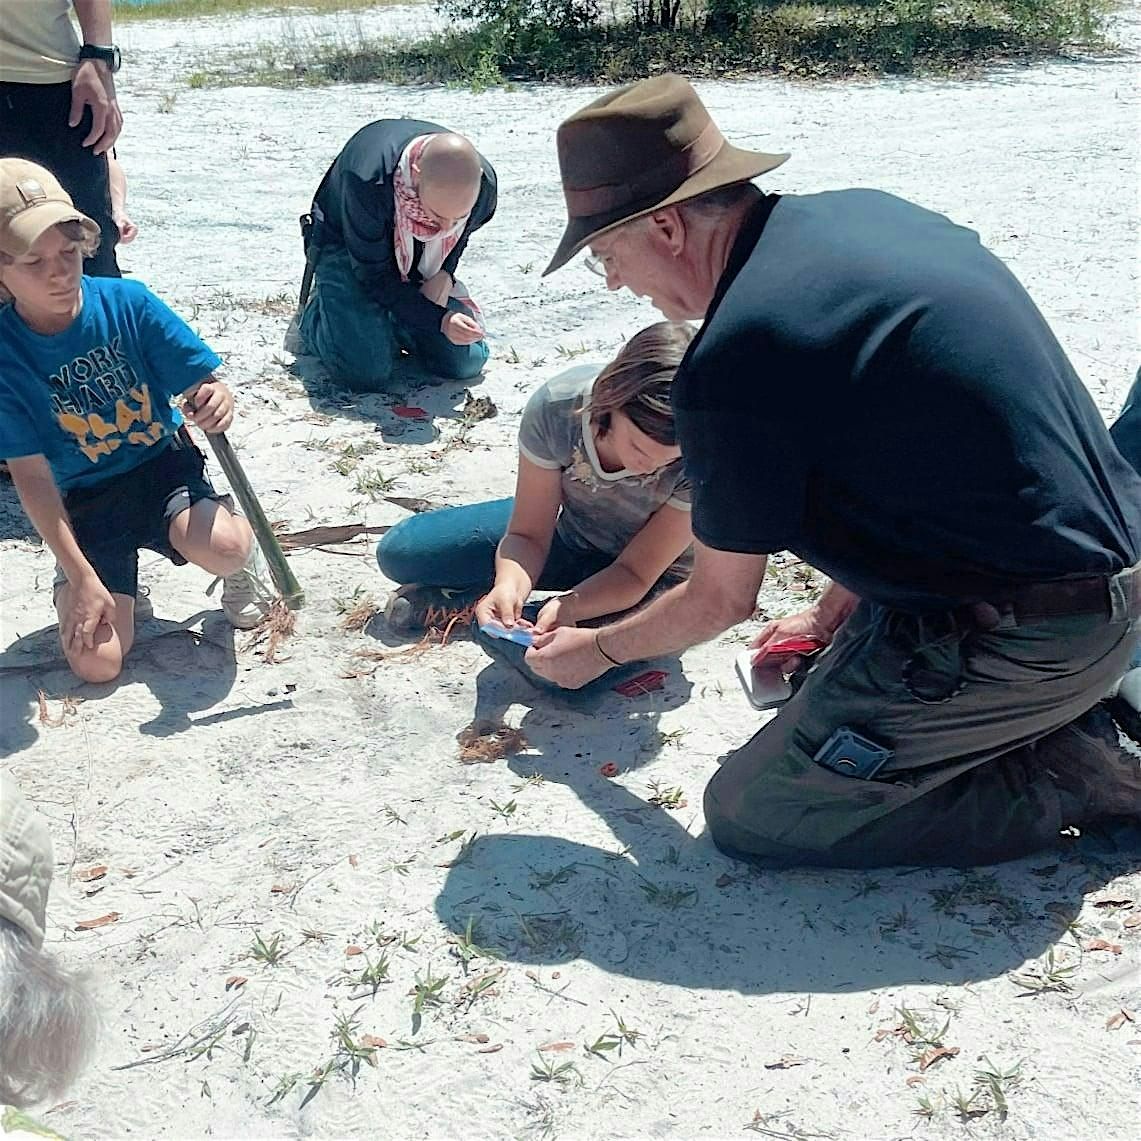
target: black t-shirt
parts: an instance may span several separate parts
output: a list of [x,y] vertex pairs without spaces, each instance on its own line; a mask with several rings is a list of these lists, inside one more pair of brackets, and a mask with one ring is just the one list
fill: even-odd
[[1136,562],[1141,552],[1141,480],[1114,448],[1101,417],[1045,321],[1017,280],[970,232],[931,212],[882,192],[858,189],[762,201],[739,235],[703,327],[672,386],[679,439],[693,488],[693,533],[708,547],[748,554],[790,550],[860,595],[900,609],[922,610],[991,597],[1000,585],[1113,572]]

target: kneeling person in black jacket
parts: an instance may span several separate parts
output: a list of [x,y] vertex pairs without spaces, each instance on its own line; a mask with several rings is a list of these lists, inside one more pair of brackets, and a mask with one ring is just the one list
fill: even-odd
[[384,391],[391,386],[394,360],[405,349],[426,372],[443,379],[471,379],[479,373],[488,357],[480,311],[454,275],[471,233],[492,218],[496,204],[496,173],[467,139],[433,123],[408,119],[379,120],[361,129],[350,140],[323,178],[313,202],[308,257],[312,270],[312,288],[301,312],[297,330],[300,349],[321,359],[334,382],[359,391]]

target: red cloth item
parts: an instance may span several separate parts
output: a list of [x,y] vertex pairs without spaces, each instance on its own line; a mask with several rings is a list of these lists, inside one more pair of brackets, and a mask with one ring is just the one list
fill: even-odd
[[440,270],[445,259],[458,242],[468,220],[466,216],[445,231],[425,210],[414,185],[412,166],[418,164],[421,156],[432,135],[428,134],[413,139],[405,149],[393,177],[395,212],[394,241],[395,256],[402,280],[408,282],[414,256],[414,244],[418,239],[424,246],[418,268],[423,279],[427,280]]

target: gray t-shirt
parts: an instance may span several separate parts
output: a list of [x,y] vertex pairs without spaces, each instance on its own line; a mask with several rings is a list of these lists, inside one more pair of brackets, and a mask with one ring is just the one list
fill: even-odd
[[[523,413],[519,433],[520,454],[540,468],[562,471],[562,505],[556,525],[557,535],[571,547],[597,550],[616,558],[662,505],[690,511],[690,488],[680,459],[649,475],[603,471],[589,421],[589,400],[595,378],[603,366],[585,363],[566,370],[543,385],[531,397]],[[670,574],[687,575],[693,568],[692,546],[670,567]]]

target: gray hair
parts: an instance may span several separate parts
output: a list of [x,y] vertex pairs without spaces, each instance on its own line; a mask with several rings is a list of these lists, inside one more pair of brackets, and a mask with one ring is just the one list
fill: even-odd
[[87,1063],[94,1048],[98,1032],[98,1015],[86,975],[64,969],[53,954],[35,947],[25,931],[4,919],[0,919],[0,1103],[22,1108],[59,1095],[70,1086]]
[[743,207],[752,205],[762,197],[762,191],[750,182],[743,182],[720,187],[696,198],[685,201],[678,205],[679,211],[688,219],[700,218],[720,221],[724,215],[735,212]]

